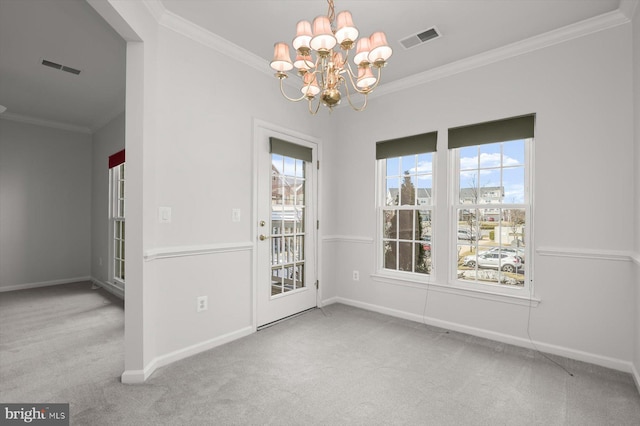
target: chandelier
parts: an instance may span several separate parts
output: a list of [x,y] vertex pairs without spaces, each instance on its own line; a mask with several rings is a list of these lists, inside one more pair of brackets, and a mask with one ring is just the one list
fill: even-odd
[[[331,110],[340,103],[342,96],[340,88],[344,87],[349,105],[356,111],[363,111],[366,107],[368,94],[372,92],[380,82],[381,70],[386,64],[392,53],[384,32],[375,32],[369,37],[364,37],[357,40],[359,34],[349,11],[341,11],[336,19],[333,0],[328,0],[329,6],[327,16],[318,16],[313,21],[313,25],[305,20],[298,21],[296,35],[292,43],[297,58],[292,63],[287,43],[281,42],[275,43],[273,59],[270,64],[280,82],[280,90],[283,96],[290,101],[297,102],[307,99],[310,114],[317,114],[321,103]],[[295,67],[300,78],[302,96],[298,98],[288,97],[284,90],[283,81],[289,76],[286,74]],[[352,91],[364,95],[364,101],[359,107],[352,103],[350,86]],[[349,55],[355,46],[353,62],[357,67],[357,72],[353,71],[349,62]],[[376,76],[372,70],[376,70]]]

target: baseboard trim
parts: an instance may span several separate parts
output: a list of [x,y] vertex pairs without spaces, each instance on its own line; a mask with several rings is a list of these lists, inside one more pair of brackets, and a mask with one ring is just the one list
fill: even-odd
[[537,341],[532,342],[527,339],[519,337],[468,326],[461,324],[432,318],[394,309],[340,297],[336,297],[335,303],[339,303],[395,317],[426,324],[491,340],[526,348],[564,357],[624,372],[633,374],[634,368],[633,364],[627,361],[586,352],[578,350]]
[[325,307],[332,304],[337,303],[338,303],[338,297],[331,297],[333,298],[326,299],[321,301],[320,304],[321,307]]
[[86,281],[92,281],[92,278],[89,276],[84,276],[82,277],[78,277],[47,281],[7,286],[0,286],[0,292],[16,291],[41,287],[53,286],[56,285],[69,284]]
[[632,375],[637,389],[640,394],[640,375],[635,365],[635,364],[632,363]]
[[123,290],[111,283],[101,281],[95,278],[91,278],[92,283],[102,288],[106,291],[122,299],[124,299],[124,290]]
[[123,384],[140,384],[145,382],[157,369],[175,362],[189,357],[252,334],[257,330],[252,326],[248,326],[243,328],[209,340],[154,358],[143,370],[125,370],[120,377]]
[[[152,367],[153,361],[143,370],[126,370],[122,373],[121,378],[121,382],[124,384],[143,384],[148,376],[149,377],[151,373],[149,372]],[[155,370],[155,367],[152,368]]]

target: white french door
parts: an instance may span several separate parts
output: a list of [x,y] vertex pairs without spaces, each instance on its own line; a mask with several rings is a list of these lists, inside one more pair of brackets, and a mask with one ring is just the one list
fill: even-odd
[[257,223],[256,231],[257,245],[257,261],[256,320],[259,327],[316,306],[317,298],[317,255],[317,205],[317,189],[316,144],[295,138],[271,134],[265,129],[264,133],[258,136]]

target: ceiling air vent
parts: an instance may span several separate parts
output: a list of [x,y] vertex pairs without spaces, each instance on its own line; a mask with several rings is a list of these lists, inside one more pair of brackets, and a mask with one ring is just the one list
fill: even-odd
[[405,49],[408,49],[416,46],[439,37],[441,36],[439,32],[434,28],[429,29],[421,32],[410,36],[399,41]]
[[66,66],[62,66],[62,71],[65,71],[73,74],[78,75],[80,74],[80,70],[78,70],[74,68]]
[[81,71],[77,69],[59,64],[42,58],[41,63],[43,65],[52,68],[67,72],[75,75],[79,75]]
[[60,70],[62,67],[62,65],[43,59],[42,61],[42,65],[56,69]]

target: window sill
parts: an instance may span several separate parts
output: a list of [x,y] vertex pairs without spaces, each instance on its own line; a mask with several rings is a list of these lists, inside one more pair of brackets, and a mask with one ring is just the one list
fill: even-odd
[[374,281],[386,284],[396,285],[414,288],[426,289],[438,292],[457,295],[518,305],[536,307],[541,303],[541,299],[534,296],[530,298],[525,296],[498,292],[485,289],[471,288],[465,286],[453,284],[442,284],[429,281],[432,277],[428,275],[422,280],[414,277],[402,277],[378,272],[370,275]]

